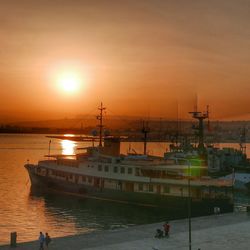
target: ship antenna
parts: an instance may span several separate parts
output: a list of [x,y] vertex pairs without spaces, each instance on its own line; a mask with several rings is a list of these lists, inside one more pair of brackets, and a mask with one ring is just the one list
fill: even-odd
[[195,101],[194,108],[194,112],[197,112],[198,110],[198,95],[199,94],[195,93]]
[[209,113],[210,115],[209,105],[207,105],[207,112],[206,110],[208,120],[207,123],[207,128],[210,133],[211,131],[210,122],[210,118]]
[[102,144],[103,130],[104,125],[103,124],[103,111],[106,110],[105,106],[104,108],[102,103],[101,101],[101,105],[98,109],[100,110],[100,114],[97,116],[97,120],[99,120],[99,126],[98,124],[99,130],[99,145],[101,148]]
[[178,100],[177,103],[177,125],[176,140],[176,145],[177,147],[182,138],[182,129],[181,125],[182,126],[181,122],[180,113],[180,108]]
[[179,131],[180,133],[179,128],[179,104],[177,100],[177,125],[176,140],[176,147],[178,145],[179,139]]

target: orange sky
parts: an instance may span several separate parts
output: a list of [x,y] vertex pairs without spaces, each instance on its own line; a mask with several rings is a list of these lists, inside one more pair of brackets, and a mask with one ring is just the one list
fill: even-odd
[[[146,115],[176,118],[177,103],[179,103],[179,116],[186,118],[186,112],[193,109],[196,94],[198,94],[199,105],[203,109],[210,103],[214,119],[241,116],[250,113],[249,83],[250,79],[250,1],[246,0],[135,0],[45,0],[41,1],[11,0],[9,1],[0,1],[0,74],[0,120],[7,119],[32,120],[71,117],[81,114],[86,114],[96,108],[102,100],[113,114],[130,115]],[[52,74],[66,68],[79,70],[84,79],[84,87],[75,94],[65,94],[57,86]]]

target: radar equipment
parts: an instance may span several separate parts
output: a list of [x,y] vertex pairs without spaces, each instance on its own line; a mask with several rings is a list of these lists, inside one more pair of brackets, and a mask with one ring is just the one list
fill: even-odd
[[204,120],[209,118],[209,113],[208,106],[206,112],[200,112],[195,108],[196,110],[192,112],[188,112],[193,115],[191,116],[195,119],[198,120],[199,123],[198,126],[194,126],[193,128],[198,131],[198,151],[199,149],[200,153],[204,153],[205,152],[204,139]]

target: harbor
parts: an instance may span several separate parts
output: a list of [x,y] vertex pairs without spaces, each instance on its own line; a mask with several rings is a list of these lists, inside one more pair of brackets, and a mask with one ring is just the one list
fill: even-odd
[[1,25],[1,43],[0,146],[0,249],[81,250],[139,250],[187,249],[191,250],[236,249],[250,249],[250,105],[249,92],[250,60],[246,53],[249,49],[250,31],[250,2],[245,0],[231,1],[160,0],[154,1],[134,0],[70,1],[63,0],[49,1],[14,0],[0,1]]
[[[28,173],[32,188],[37,188],[41,190],[50,190],[61,191],[78,195],[86,195],[100,199],[122,202],[152,207],[180,209],[184,211],[188,204],[189,216],[191,205],[193,214],[197,216],[212,214],[216,206],[222,213],[233,212],[233,192],[234,178],[228,179],[220,179],[212,178],[208,174],[212,172],[229,169],[232,165],[236,166],[246,162],[246,152],[241,150],[230,150],[231,153],[223,151],[211,145],[204,145],[204,120],[209,118],[209,108],[204,112],[196,111],[190,112],[193,118],[199,122],[195,129],[198,136],[198,144],[194,145],[189,141],[172,143],[162,157],[149,154],[147,148],[147,138],[150,130],[147,123],[143,122],[142,132],[144,136],[143,141],[143,154],[130,150],[125,155],[121,153],[121,138],[104,134],[103,114],[106,109],[102,104],[98,107],[99,113],[97,117],[99,131],[98,136],[92,136],[82,137],[82,142],[88,142],[92,140],[92,145],[76,148],[84,151],[69,155],[58,154],[50,155],[50,140],[49,144],[49,152],[46,160],[41,160],[36,163],[27,162],[24,166]],[[58,139],[69,141],[75,141],[73,136]],[[99,145],[94,145],[95,140]],[[54,135],[49,137],[55,139]]]
[[[75,250],[117,250],[115,249],[125,250],[129,249],[132,250],[139,249],[150,250],[155,249],[159,250],[168,249],[188,249],[189,245],[188,238],[189,240],[188,222],[187,218],[182,220],[178,220],[170,221],[170,236],[159,239],[153,237],[157,228],[161,228],[164,222],[130,227],[131,228],[105,231],[99,231],[67,237],[53,238],[53,233],[51,231],[52,241],[48,249],[55,250],[63,249],[68,250],[74,249]],[[239,211],[234,213],[222,214],[218,214],[209,216],[192,218],[192,227],[191,234],[192,238],[191,247],[195,250],[216,250],[220,249],[231,250],[235,249],[240,250],[244,250],[249,248],[250,240],[249,234],[250,228],[250,214],[246,211]],[[23,250],[30,250],[37,249],[39,244],[38,241],[35,241],[17,244],[16,249]],[[14,249],[7,245],[6,245],[0,247],[1,250]]]
[[[53,238],[58,238],[72,235],[85,234],[90,232],[113,231],[115,229],[126,229],[135,226],[150,224],[167,220],[175,220],[187,217],[187,206],[184,207],[179,210],[163,209],[160,210],[153,207],[144,207],[108,201],[89,199],[60,194],[32,192],[27,173],[23,167],[23,163],[28,160],[35,162],[48,152],[48,139],[43,135],[1,135],[1,145],[0,155],[2,160],[0,166],[0,173],[2,177],[1,190],[2,201],[1,208],[1,217],[2,227],[0,245],[5,245],[9,243],[10,232],[18,232],[18,243],[36,240],[40,231],[47,231],[51,233]],[[55,154],[63,151],[69,153],[78,147],[78,143],[70,142],[67,144],[61,140],[54,140],[51,144],[51,153]],[[247,193],[239,192],[234,194],[234,203],[236,207],[250,204],[250,198]],[[166,145],[165,143],[148,143],[148,150],[154,149],[155,155],[162,155]],[[143,149],[143,143],[132,143],[131,146],[135,148],[140,153]],[[121,149],[125,154],[129,144],[122,141]],[[233,144],[229,147],[237,147],[237,144]],[[155,228],[150,234],[154,234]]]

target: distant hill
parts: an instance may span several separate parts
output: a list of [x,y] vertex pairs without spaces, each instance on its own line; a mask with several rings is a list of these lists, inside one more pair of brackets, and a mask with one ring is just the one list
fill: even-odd
[[[89,116],[85,117],[79,117],[74,119],[70,119],[64,118],[66,119],[46,120],[34,121],[14,122],[8,123],[8,125],[21,127],[52,128],[67,128],[82,129],[88,127],[95,127],[98,125],[98,121],[95,116]],[[143,117],[123,116],[105,116],[104,119],[104,123],[106,127],[116,129],[122,129],[132,125],[133,126],[137,126],[141,124],[143,120],[147,120],[148,118]],[[151,117],[150,122],[156,122],[156,121],[160,122],[160,118],[152,118]],[[163,121],[166,122],[166,120]]]
[[[7,124],[0,124],[0,133],[33,133],[62,134],[66,133],[83,134],[91,134],[94,130],[98,131],[98,121],[95,116],[81,117],[75,119],[67,119],[47,120],[23,122],[15,122]],[[211,121],[209,127],[207,122],[204,123],[206,136],[211,141],[221,142],[224,141],[240,142],[243,129],[247,132],[245,137],[246,141],[250,141],[250,130],[250,121]],[[153,140],[156,139],[171,140],[177,136],[194,136],[195,131],[191,128],[196,124],[195,121],[172,121],[159,118],[152,118],[147,122],[150,129],[149,137]],[[114,135],[124,135],[136,138],[142,138],[142,123],[143,117],[132,117],[126,116],[122,117],[112,116],[105,116],[104,120],[105,130],[107,130]]]

